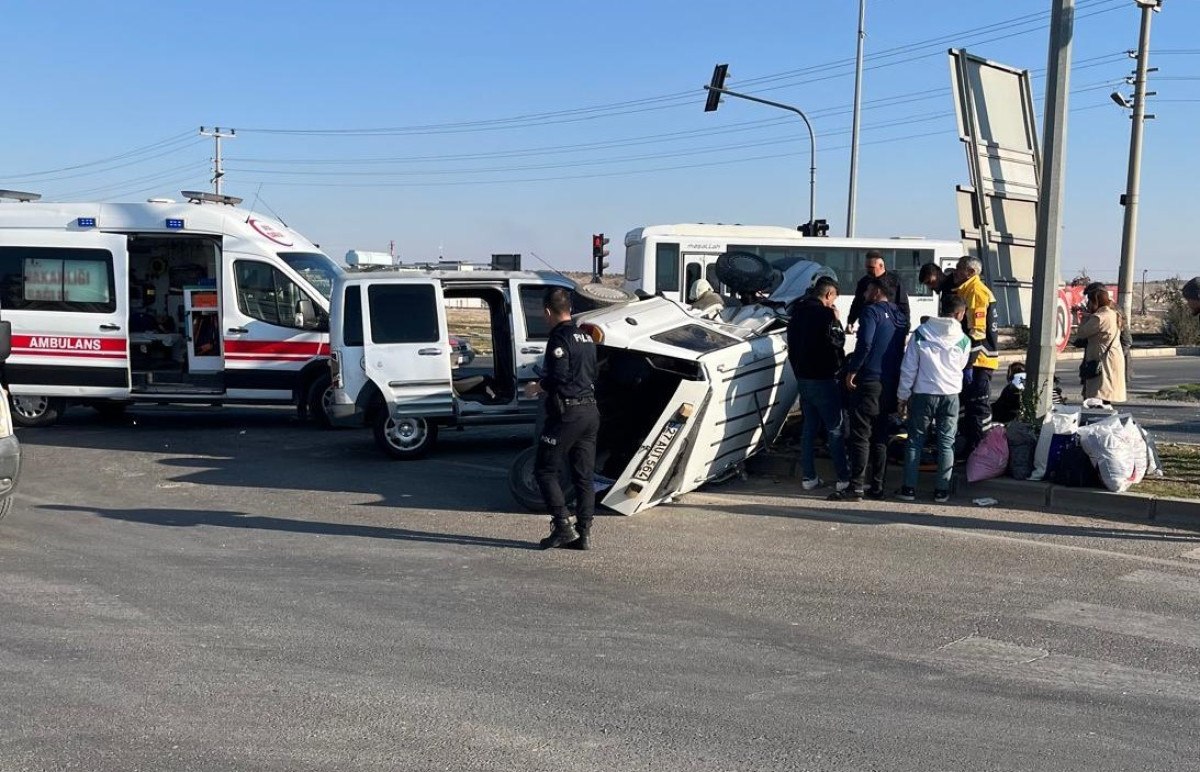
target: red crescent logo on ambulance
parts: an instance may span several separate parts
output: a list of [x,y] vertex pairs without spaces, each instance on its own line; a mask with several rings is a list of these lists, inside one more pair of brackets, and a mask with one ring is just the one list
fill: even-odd
[[268,222],[261,221],[251,216],[248,221],[252,228],[261,235],[270,240],[285,247],[289,247],[293,246],[293,241],[288,237],[287,233]]

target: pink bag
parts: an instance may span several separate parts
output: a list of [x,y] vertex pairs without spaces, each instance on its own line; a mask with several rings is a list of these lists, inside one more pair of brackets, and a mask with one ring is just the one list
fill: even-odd
[[1009,457],[1009,450],[1007,436],[1004,426],[998,425],[987,431],[979,445],[968,458],[966,466],[966,473],[968,482],[976,482],[1001,476],[1006,473]]

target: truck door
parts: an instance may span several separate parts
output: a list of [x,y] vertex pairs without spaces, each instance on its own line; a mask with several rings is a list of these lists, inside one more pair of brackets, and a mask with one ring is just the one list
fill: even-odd
[[89,231],[71,232],[0,230],[0,308],[12,327],[12,352],[5,368],[17,411],[46,401],[46,397],[127,399],[130,385],[128,332],[128,257],[126,236]]
[[455,406],[451,380],[451,364],[447,323],[441,281],[423,278],[404,278],[363,285],[366,291],[364,362],[367,374],[381,391],[393,418],[411,417],[429,419],[448,418],[455,414]]

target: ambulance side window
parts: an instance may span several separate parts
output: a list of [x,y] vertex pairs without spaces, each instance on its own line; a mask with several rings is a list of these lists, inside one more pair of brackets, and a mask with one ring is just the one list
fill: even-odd
[[273,325],[298,329],[295,318],[298,301],[307,296],[299,287],[276,268],[266,263],[254,261],[235,261],[236,294],[239,311],[252,318]]
[[518,292],[525,324],[526,340],[547,340],[549,336],[550,326],[544,312],[544,295],[550,287],[543,285],[520,285]]
[[113,257],[108,250],[77,248],[28,247],[0,247],[0,307],[9,310],[22,310],[85,313],[111,313],[116,310],[116,297],[114,290]]

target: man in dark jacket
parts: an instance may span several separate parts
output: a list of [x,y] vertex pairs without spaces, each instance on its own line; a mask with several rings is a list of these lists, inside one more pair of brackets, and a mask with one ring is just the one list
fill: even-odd
[[877,250],[870,250],[865,254],[864,275],[857,284],[856,292],[849,311],[847,321],[847,331],[853,333],[867,302],[866,297],[866,288],[871,279],[880,279],[887,285],[889,298],[903,313],[906,321],[910,314],[908,297],[901,280],[897,274],[887,271],[882,253]]
[[819,430],[825,429],[829,450],[838,479],[837,490],[844,490],[849,487],[850,472],[844,443],[842,402],[837,377],[843,365],[845,336],[835,305],[838,295],[837,283],[825,276],[818,280],[813,289],[793,307],[787,333],[789,361],[796,377],[803,418],[801,449],[802,485],[805,490],[813,490],[824,484],[816,472],[814,455],[815,441]]
[[871,483],[865,494],[878,500],[884,497],[889,418],[896,411],[896,398],[908,324],[907,314],[890,300],[890,288],[880,276],[869,280],[867,287],[867,302],[863,311],[855,349],[846,367],[845,383],[848,393],[849,433],[849,457],[851,468],[851,485],[845,490],[831,493],[830,500],[859,501],[863,498],[865,483]]

